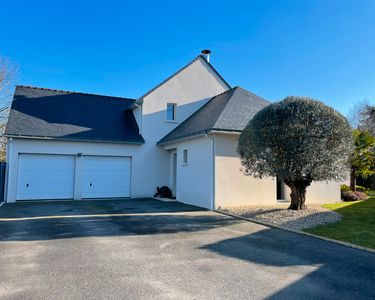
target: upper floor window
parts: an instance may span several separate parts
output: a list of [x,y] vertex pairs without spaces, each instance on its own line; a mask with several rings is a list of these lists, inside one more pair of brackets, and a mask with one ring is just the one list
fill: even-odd
[[168,103],[167,106],[167,121],[176,121],[176,107],[177,105],[172,103]]

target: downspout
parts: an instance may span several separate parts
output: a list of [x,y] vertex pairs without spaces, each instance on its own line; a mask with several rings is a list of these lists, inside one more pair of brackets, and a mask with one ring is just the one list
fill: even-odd
[[13,140],[12,138],[8,138],[7,144],[6,147],[6,170],[5,174],[4,193],[4,198],[3,202],[7,202],[8,194],[8,185],[9,173],[9,169],[11,165],[12,146],[12,142]]
[[214,210],[215,208],[215,138],[211,136],[207,133],[206,136],[211,140],[212,148],[212,162],[211,160],[212,168],[212,182],[211,187],[212,185],[211,196],[211,210]]

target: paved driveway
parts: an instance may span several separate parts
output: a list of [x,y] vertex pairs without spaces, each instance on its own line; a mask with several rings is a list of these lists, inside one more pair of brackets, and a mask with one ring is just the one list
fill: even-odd
[[261,298],[280,299],[335,299],[375,299],[375,255],[335,244],[266,227],[177,203],[165,203],[149,199],[142,200],[30,203],[5,205],[0,208],[0,298],[45,299],[165,299],[257,299]]

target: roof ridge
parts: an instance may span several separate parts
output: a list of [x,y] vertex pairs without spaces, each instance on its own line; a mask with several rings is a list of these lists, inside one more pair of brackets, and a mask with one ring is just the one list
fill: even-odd
[[134,101],[137,99],[132,98],[128,98],[116,96],[112,96],[100,94],[89,93],[72,91],[57,89],[47,88],[39,87],[28,85],[16,85],[16,89],[17,87],[26,88],[40,90],[51,91],[60,92],[68,94],[75,94],[86,95],[103,97],[112,98],[116,98],[126,100],[130,100]]

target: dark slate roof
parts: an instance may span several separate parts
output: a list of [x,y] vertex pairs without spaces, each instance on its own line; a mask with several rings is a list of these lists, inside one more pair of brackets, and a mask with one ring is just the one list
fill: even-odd
[[133,143],[138,144],[144,143],[144,139],[139,133],[139,129],[133,114],[132,110],[135,100],[131,99],[80,93],[38,88],[34,87],[17,86],[15,92],[10,112],[5,135],[12,136],[36,138],[47,138],[65,140],[98,141],[109,142]]
[[198,55],[198,56],[186,65],[174,73],[166,79],[147,92],[147,93],[138,98],[138,99],[142,99],[154,91],[168,81],[176,76],[199,59],[201,59],[222,81],[228,88],[232,88],[231,87],[228,83],[221,75],[206,59],[203,55]]
[[206,133],[212,131],[241,132],[248,123],[258,111],[270,104],[270,102],[240,87],[236,87],[214,97],[210,100],[196,112],[158,142],[158,144],[163,144],[192,136]]

